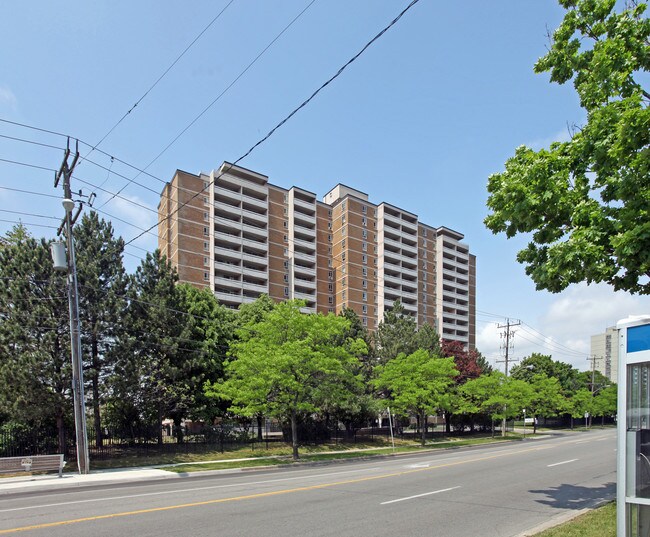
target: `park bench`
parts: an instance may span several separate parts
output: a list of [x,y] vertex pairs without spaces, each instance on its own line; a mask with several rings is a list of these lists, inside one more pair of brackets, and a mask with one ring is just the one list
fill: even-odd
[[0,458],[0,474],[7,473],[13,473],[22,471],[29,472],[50,471],[57,470],[60,478],[62,475],[62,471],[65,463],[63,454],[55,454],[53,455],[36,455],[20,457],[10,457]]

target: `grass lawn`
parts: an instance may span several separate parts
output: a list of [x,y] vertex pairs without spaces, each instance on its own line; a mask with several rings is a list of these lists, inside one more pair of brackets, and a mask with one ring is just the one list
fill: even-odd
[[[183,453],[153,454],[147,457],[141,457],[125,452],[119,456],[106,460],[91,460],[91,469],[125,468],[143,466],[159,466],[173,464],[192,463],[187,465],[165,468],[171,471],[186,472],[216,469],[249,467],[265,465],[291,464],[291,445],[281,443],[263,449],[259,446],[254,449],[248,446],[224,452],[216,451],[201,453]],[[394,450],[389,440],[376,438],[365,442],[347,443],[333,443],[300,447],[300,456],[302,461],[328,460],[391,454]],[[423,449],[438,449],[450,448],[504,441],[502,437],[476,436],[469,437],[451,437],[441,440],[429,441]],[[417,441],[395,439],[395,452],[410,452],[423,450]],[[511,432],[504,440],[517,440],[521,436]],[[249,461],[227,462],[231,459],[255,458],[260,460]],[[76,466],[73,460],[70,467]],[[267,457],[279,457],[275,459]]]
[[616,503],[612,502],[593,511],[580,516],[573,520],[535,535],[535,537],[616,537]]

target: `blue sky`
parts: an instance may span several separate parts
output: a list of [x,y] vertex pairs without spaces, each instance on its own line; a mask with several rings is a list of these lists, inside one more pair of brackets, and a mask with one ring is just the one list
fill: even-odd
[[[336,80],[240,164],[269,176],[270,181],[286,188],[296,184],[322,196],[339,181],[368,193],[372,202],[387,201],[415,213],[428,225],[443,225],[462,232],[478,260],[478,348],[493,361],[499,357],[499,334],[494,324],[509,316],[526,322],[515,335],[515,358],[541,351],[586,370],[590,336],[628,315],[650,311],[650,299],[612,292],[605,286],[576,285],[559,295],[537,292],[514,257],[526,240],[494,236],[484,228],[487,176],[500,170],[519,144],[538,148],[568,136],[568,126],[585,120],[572,87],[549,84],[547,75],[534,75],[532,66],[548,47],[547,30],[556,28],[564,13],[555,1],[438,2],[422,0]],[[367,0],[233,0],[179,2],[155,1],[69,1],[64,5],[38,0],[4,5],[0,25],[5,45],[0,61],[0,118],[71,135],[89,144],[97,143],[224,8],[223,13],[98,148],[141,169],[150,164],[213,100],[218,100],[161,156],[142,174],[95,150],[76,168],[76,176],[94,187],[73,180],[73,188],[97,192],[103,218],[112,219],[117,232],[128,241],[156,222],[155,208],[163,181],[169,180],[177,168],[197,173],[237,159],[344,64],[407,5],[407,1]],[[0,217],[6,220],[53,226],[57,221],[15,212],[57,217],[62,215],[60,200],[5,189],[14,188],[58,196],[51,172],[0,161]],[[0,158],[58,170],[65,138],[0,122]],[[307,9],[230,89],[224,91],[300,12]],[[145,252],[129,246],[125,262],[132,269]],[[133,244],[148,250],[155,248],[156,238],[148,234]],[[110,195],[128,184],[118,173],[133,179],[145,187],[130,184],[103,207]],[[53,236],[55,229],[29,226],[35,235]],[[9,136],[56,147],[52,148],[13,140]],[[0,234],[13,224],[2,221]],[[81,145],[82,157],[90,147]]]

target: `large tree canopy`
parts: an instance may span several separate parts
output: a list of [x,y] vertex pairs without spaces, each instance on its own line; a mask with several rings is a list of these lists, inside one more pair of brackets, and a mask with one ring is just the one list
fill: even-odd
[[577,282],[607,282],[615,288],[643,294],[650,294],[650,147],[650,92],[640,84],[650,69],[650,22],[645,14],[646,4],[629,1],[621,12],[615,12],[615,0],[558,0],[567,11],[562,23],[553,35],[550,51],[535,64],[535,72],[550,72],[551,81],[561,84],[572,80],[587,115],[586,124],[575,131],[570,141],[552,143],[549,149],[534,150],[524,146],[519,147],[505,165],[505,171],[494,174],[488,180],[488,207],[492,212],[485,220],[486,226],[495,233],[505,233],[508,239],[518,234],[531,234],[529,244],[516,255],[538,288],[558,292]]

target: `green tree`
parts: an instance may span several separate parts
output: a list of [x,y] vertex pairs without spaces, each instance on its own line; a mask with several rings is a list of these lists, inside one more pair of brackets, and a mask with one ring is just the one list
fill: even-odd
[[14,423],[45,428],[55,425],[58,436],[58,448],[61,453],[66,453],[66,432],[72,416],[71,389],[71,372],[68,307],[65,276],[54,271],[48,241],[33,239],[22,226],[17,226],[3,238],[0,250],[0,414],[9,417]]
[[594,415],[603,417],[616,415],[617,411],[617,385],[615,384],[603,388],[595,395],[593,411]]
[[[530,385],[532,389],[531,397],[527,407],[528,415],[536,418],[541,417],[547,418],[559,415],[566,410],[566,400],[562,394],[562,389],[559,380],[555,377],[549,377],[544,374],[537,374],[531,380]],[[536,431],[537,424],[535,421],[534,434]]]
[[182,336],[186,319],[182,313],[179,294],[176,285],[178,276],[165,257],[157,251],[147,255],[130,280],[128,292],[128,307],[124,318],[125,332],[114,349],[115,355],[114,374],[111,379],[113,413],[122,416],[122,426],[133,429],[138,426],[155,425],[158,443],[162,443],[162,420],[168,416],[178,420],[187,413],[191,405],[191,389],[184,374],[184,361],[191,352],[202,356],[203,351],[185,345]]
[[385,312],[384,318],[378,327],[376,334],[376,351],[379,363],[384,364],[397,356],[401,353],[408,355],[413,353],[418,348],[417,333],[417,325],[414,317],[408,314],[398,299],[391,310]]
[[469,380],[458,388],[459,397],[457,403],[457,412],[463,414],[468,414],[473,420],[481,415],[487,415],[492,421],[492,430],[494,433],[494,421],[502,418],[503,408],[507,402],[502,393],[502,386],[505,381],[505,377],[500,371],[493,371],[489,373]]
[[82,355],[85,381],[89,383],[89,392],[92,409],[96,446],[101,447],[103,440],[101,413],[105,394],[102,388],[105,384],[112,366],[108,361],[109,350],[122,327],[121,320],[125,305],[125,297],[126,277],[123,262],[124,242],[122,238],[115,238],[112,225],[99,217],[95,211],[83,215],[81,222],[74,229],[77,272],[79,288],[79,304],[81,331]]
[[568,400],[568,411],[572,418],[572,419],[584,417],[587,413],[591,415],[594,411],[594,397],[591,391],[581,388],[572,395]]
[[179,361],[179,381],[183,383],[187,401],[185,412],[175,412],[176,430],[180,431],[180,420],[186,417],[211,422],[223,410],[214,404],[215,399],[206,397],[203,389],[206,382],[214,382],[223,377],[223,364],[226,358],[230,343],[234,336],[236,313],[219,303],[213,293],[208,289],[200,289],[188,284],[180,284],[176,286],[179,307],[183,314],[183,326],[179,340],[183,347],[179,351],[182,357]]
[[428,416],[443,408],[449,408],[450,390],[458,373],[453,358],[441,358],[421,349],[419,349],[408,355],[402,353],[379,368],[378,375],[375,383],[378,388],[388,390],[390,394],[391,404],[398,413],[416,415],[421,425],[421,443],[425,445]]
[[486,226],[495,233],[505,233],[508,239],[518,234],[532,234],[528,246],[518,253],[517,258],[538,288],[558,292],[575,282],[607,282],[615,288],[643,294],[650,293],[650,110],[650,93],[642,85],[650,68],[650,22],[645,14],[646,3],[629,2],[617,13],[615,0],[558,0],[567,11],[559,28],[554,32],[550,49],[535,65],[535,72],[550,72],[551,81],[562,84],[572,80],[587,115],[586,124],[574,132],[571,141],[551,144],[550,148],[535,151],[522,145],[506,163],[505,171],[489,176],[487,206],[492,212],[485,220]]
[[231,351],[232,357],[225,365],[226,381],[206,384],[207,396],[225,399],[231,402],[230,410],[244,416],[252,417],[262,414],[289,421],[291,425],[293,458],[297,459],[299,455],[298,416],[319,412],[321,403],[329,398],[344,397],[346,389],[354,381],[350,378],[353,365],[357,359],[355,355],[366,352],[365,343],[360,339],[347,341],[345,345],[333,345],[334,340],[349,328],[349,321],[342,317],[322,314],[306,315],[300,313],[301,301],[288,301],[276,305],[263,320],[251,326],[249,330],[240,331],[240,340],[232,343]]

